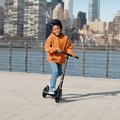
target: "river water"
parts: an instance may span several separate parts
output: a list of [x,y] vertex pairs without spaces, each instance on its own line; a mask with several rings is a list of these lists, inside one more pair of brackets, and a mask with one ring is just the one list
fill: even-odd
[[[105,78],[106,76],[106,52],[85,52],[85,77],[90,77]],[[29,50],[28,53],[27,73],[42,73],[41,69],[42,67],[42,51]],[[73,76],[82,76],[82,63],[83,65],[82,56],[82,51],[74,51],[74,53],[81,59],[78,59],[70,58],[67,65],[66,75]],[[109,55],[108,72],[108,78],[120,79],[120,53],[110,52]],[[24,72],[25,66],[25,50],[14,50],[16,49],[12,50],[12,71],[15,72]],[[0,71],[9,71],[9,50],[7,49],[0,49]],[[50,66],[47,60],[46,54],[45,52],[44,69],[44,73],[47,74],[52,74]]]

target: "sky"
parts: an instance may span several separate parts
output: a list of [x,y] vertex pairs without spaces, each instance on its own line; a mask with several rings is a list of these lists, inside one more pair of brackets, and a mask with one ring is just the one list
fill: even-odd
[[[120,9],[120,0],[100,0],[100,20],[104,22],[109,22],[113,21],[114,15],[115,17],[115,12],[119,11]],[[88,17],[88,6],[89,0],[73,0],[73,11],[74,17],[77,17],[78,12],[81,11],[86,13],[86,17]],[[0,3],[3,7],[4,5],[4,0],[0,0]],[[51,0],[46,0],[49,1]]]

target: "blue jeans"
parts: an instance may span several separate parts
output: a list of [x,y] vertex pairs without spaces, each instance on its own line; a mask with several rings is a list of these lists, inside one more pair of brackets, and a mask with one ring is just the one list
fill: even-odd
[[57,78],[61,75],[62,75],[62,65],[55,62],[50,62],[50,64],[52,71],[52,75],[50,79],[50,90],[54,90],[55,88]]

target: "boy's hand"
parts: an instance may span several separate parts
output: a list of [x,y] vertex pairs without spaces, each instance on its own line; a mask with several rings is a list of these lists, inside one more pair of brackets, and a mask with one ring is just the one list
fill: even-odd
[[54,49],[59,53],[61,53],[63,51],[59,48]]
[[72,54],[72,57],[75,58],[77,56],[74,54]]

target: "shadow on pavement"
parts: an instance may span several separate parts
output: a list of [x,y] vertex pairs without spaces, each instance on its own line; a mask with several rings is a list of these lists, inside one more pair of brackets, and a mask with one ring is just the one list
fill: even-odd
[[62,96],[61,102],[71,102],[83,100],[94,98],[96,98],[106,96],[117,96],[115,95],[120,94],[120,91],[115,91],[111,92],[107,92],[95,93],[89,93],[84,95],[82,94],[66,94]]

